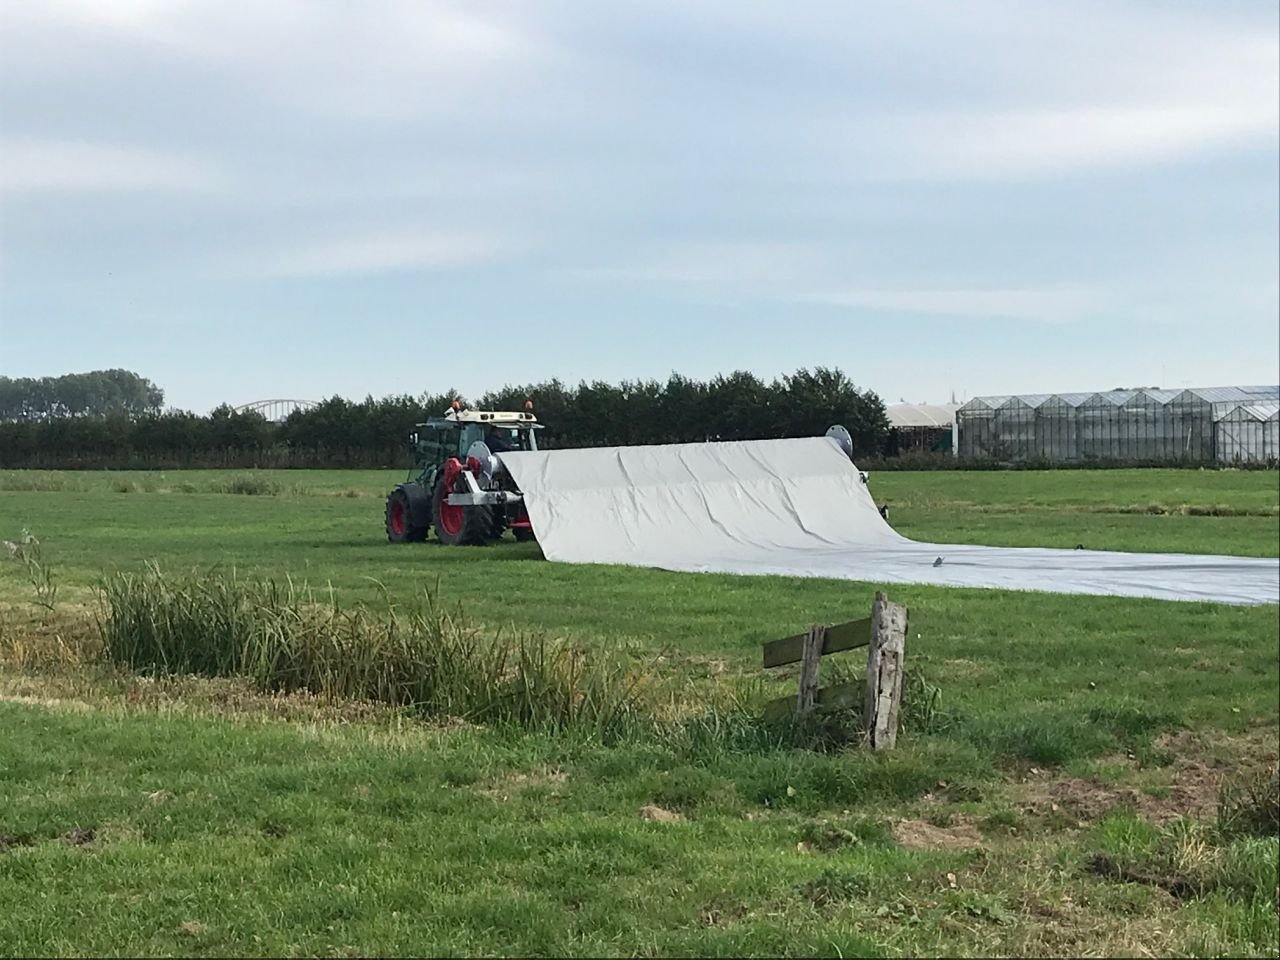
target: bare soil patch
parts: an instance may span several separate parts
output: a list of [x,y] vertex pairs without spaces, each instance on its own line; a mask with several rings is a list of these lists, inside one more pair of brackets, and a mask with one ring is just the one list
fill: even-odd
[[546,787],[557,788],[567,783],[567,774],[559,767],[548,767],[536,770],[513,772],[488,781],[476,788],[476,792],[497,801],[505,801],[527,790]]
[[96,831],[91,828],[77,828],[63,834],[61,839],[69,845],[76,846],[83,846],[92,842],[96,839]]
[[1170,895],[1179,900],[1195,897],[1202,893],[1202,886],[1192,879],[1176,874],[1162,875],[1123,866],[1104,854],[1097,854],[1090,861],[1088,865],[1089,872],[1103,878],[1118,882],[1135,883],[1157,887],[1166,890]]
[[683,815],[677,812],[671,811],[656,805],[646,805],[640,811],[640,818],[647,821],[666,823],[683,821],[685,819]]
[[901,845],[909,848],[926,850],[945,849],[975,849],[983,845],[983,840],[973,823],[966,821],[960,822],[944,827],[934,825],[922,820],[902,820],[893,825],[892,830],[894,836]]
[[[1043,771],[1034,770],[1021,787],[1024,812],[1032,815],[1064,817],[1082,822],[1095,821],[1114,809],[1128,809],[1158,824],[1186,817],[1202,820],[1214,819],[1222,780],[1243,767],[1275,763],[1280,749],[1280,732],[1260,728],[1238,737],[1214,731],[1195,732],[1183,731],[1158,737],[1153,746],[1172,757],[1161,778],[1167,782],[1149,785],[1147,790],[1130,783],[1114,783],[1091,777],[1057,778],[1039,776]],[[1136,777],[1139,767],[1134,758],[1104,758],[1105,763],[1130,769]]]
[[3,853],[11,849],[22,846],[31,846],[34,842],[30,837],[22,837],[2,832],[0,832],[0,853]]

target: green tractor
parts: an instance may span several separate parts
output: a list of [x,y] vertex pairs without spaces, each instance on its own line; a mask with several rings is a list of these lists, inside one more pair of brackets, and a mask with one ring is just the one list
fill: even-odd
[[535,539],[522,496],[500,459],[502,453],[537,449],[536,432],[541,428],[528,403],[522,412],[465,410],[457,403],[443,415],[419,424],[409,439],[415,457],[408,479],[389,492],[384,512],[387,537],[392,543],[425,542],[432,527],[439,542],[450,545],[477,545],[495,541],[509,528],[518,542]]

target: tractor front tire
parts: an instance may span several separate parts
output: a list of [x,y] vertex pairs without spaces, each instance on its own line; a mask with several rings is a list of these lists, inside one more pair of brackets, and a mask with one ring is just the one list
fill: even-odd
[[494,526],[491,507],[485,505],[453,506],[447,503],[448,494],[455,491],[446,489],[443,472],[436,483],[432,498],[433,524],[439,541],[450,546],[463,545],[482,545],[491,537]]
[[393,543],[418,542],[426,541],[430,516],[430,507],[425,490],[418,483],[406,483],[398,486],[388,495],[385,510],[385,524],[388,540]]
[[526,527],[513,527],[513,533],[517,542],[527,542],[535,540],[536,536],[532,528]]

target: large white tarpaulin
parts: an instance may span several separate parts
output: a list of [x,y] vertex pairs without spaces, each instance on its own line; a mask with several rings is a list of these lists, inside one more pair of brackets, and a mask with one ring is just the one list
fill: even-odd
[[1249,604],[1280,602],[1280,559],[1031,548],[1007,548],[914,542],[898,534],[883,520],[862,476],[833,440],[822,438],[504,453],[500,457],[524,494],[533,527],[547,559],[572,563],[626,564],[682,571],[765,574],[951,586],[997,588]]

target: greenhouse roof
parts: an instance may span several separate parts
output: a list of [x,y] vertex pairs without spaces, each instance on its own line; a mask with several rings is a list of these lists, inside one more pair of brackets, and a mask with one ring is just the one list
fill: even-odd
[[1262,402],[1280,402],[1280,386],[1229,386],[1231,387],[1191,388],[1186,391],[1207,402],[1215,404],[1228,403],[1232,404]]
[[1166,404],[1181,396],[1188,394],[1213,405],[1269,404],[1280,403],[1280,386],[1238,386],[1180,389],[1111,390],[1091,393],[1077,392],[1053,394],[997,395],[972,398],[960,409],[997,408],[1015,399],[1031,407],[1037,407],[1051,399],[1058,399],[1075,408],[1093,399],[1119,406],[1129,401],[1139,394],[1143,394],[1160,404]]
[[960,409],[967,410],[979,408],[990,409],[995,409],[1011,398],[1007,395],[995,396],[975,397],[966,402]]
[[1034,408],[1039,406],[1051,398],[1051,394],[1028,394],[1013,396],[1007,399],[1005,403],[1011,403],[1015,401],[1024,405]]
[[1101,401],[1119,407],[1136,395],[1137,391],[1107,391],[1093,394],[1089,399],[1091,400],[1095,398]]
[[1268,402],[1267,401],[1248,404],[1237,404],[1233,406],[1224,405],[1214,413],[1213,417],[1215,421],[1231,418],[1237,414],[1249,419],[1265,422],[1274,419],[1280,419],[1280,402]]
[[1085,392],[1073,392],[1069,393],[1061,393],[1053,395],[1050,399],[1058,399],[1070,406],[1077,407],[1089,399],[1093,394]]

